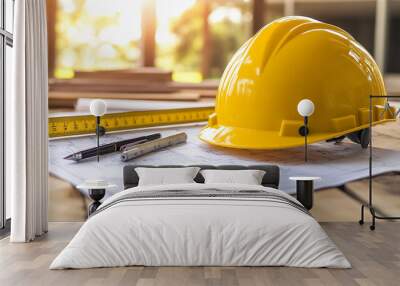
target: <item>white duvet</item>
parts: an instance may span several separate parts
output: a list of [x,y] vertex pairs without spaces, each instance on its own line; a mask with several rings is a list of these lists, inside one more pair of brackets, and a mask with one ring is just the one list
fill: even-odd
[[137,192],[179,190],[203,191],[210,188],[233,191],[246,190],[260,190],[284,196],[290,200],[297,201],[279,190],[254,185],[200,184],[181,184],[160,186],[138,187],[123,191],[109,198],[99,207],[104,209],[89,218],[68,245],[51,264],[50,269],[108,267],[135,265],[158,266],[271,266],[316,267],[349,268],[350,264],[320,226],[311,216],[288,204],[254,198],[215,198],[211,197],[159,198],[121,201],[115,204],[122,197]]

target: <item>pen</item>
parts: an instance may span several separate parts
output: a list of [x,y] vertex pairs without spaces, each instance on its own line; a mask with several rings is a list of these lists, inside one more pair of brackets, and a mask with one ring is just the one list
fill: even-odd
[[[102,155],[118,151],[120,150],[121,146],[134,143],[139,144],[161,138],[161,133],[156,133],[147,136],[143,136],[129,139],[110,143],[103,145],[99,147],[99,155]],[[67,156],[63,159],[78,161],[97,156],[97,147],[92,148],[80,151]]]
[[159,150],[163,148],[167,147],[186,142],[187,138],[187,134],[183,132],[177,134],[154,140],[139,144],[136,146],[121,153],[121,160],[125,162],[148,153]]

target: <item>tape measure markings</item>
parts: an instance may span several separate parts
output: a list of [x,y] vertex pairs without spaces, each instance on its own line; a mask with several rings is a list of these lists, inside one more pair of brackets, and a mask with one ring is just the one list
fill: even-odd
[[[148,127],[168,125],[207,121],[210,114],[214,112],[214,107],[200,107],[198,108],[188,108],[146,111],[138,111],[107,114],[101,118],[101,125],[108,131],[113,131],[134,129]],[[95,117],[91,115],[81,115],[77,116],[48,117],[48,130],[50,139],[51,138],[87,134],[94,133],[96,128]]]

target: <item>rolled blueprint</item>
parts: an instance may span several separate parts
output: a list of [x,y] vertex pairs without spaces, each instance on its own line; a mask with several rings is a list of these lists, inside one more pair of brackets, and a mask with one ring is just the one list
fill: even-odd
[[187,134],[183,132],[170,136],[154,140],[134,146],[134,147],[125,151],[121,155],[121,161],[128,161],[135,158],[154,151],[181,143],[186,142],[187,138]]

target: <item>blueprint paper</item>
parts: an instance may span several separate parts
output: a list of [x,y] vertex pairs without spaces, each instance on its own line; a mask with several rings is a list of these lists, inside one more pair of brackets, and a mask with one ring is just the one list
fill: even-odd
[[[107,197],[114,193],[123,190],[122,170],[124,165],[135,164],[148,164],[152,165],[173,164],[240,164],[246,165],[255,164],[278,164],[281,169],[280,189],[291,194],[295,193],[295,182],[289,180],[289,176],[320,176],[322,179],[315,182],[316,189],[338,186],[368,176],[368,161],[369,149],[363,149],[357,144],[346,142],[336,145],[332,143],[317,143],[309,146],[309,162],[304,163],[304,147],[280,150],[246,150],[232,149],[213,146],[203,142],[198,137],[199,130],[204,123],[195,125],[174,127],[158,128],[110,134],[101,137],[101,144],[159,132],[165,137],[180,132],[186,132],[188,136],[188,142],[148,154],[128,162],[121,162],[119,153],[113,153],[101,156],[99,164],[95,158],[79,162],[80,163],[62,159],[67,155],[96,145],[96,136],[49,140],[49,169],[50,173],[67,181],[76,186],[88,179],[103,179],[118,186],[117,188],[107,190]],[[373,175],[393,171],[400,171],[400,152],[381,148],[373,148]],[[86,194],[86,190],[81,191]]]

